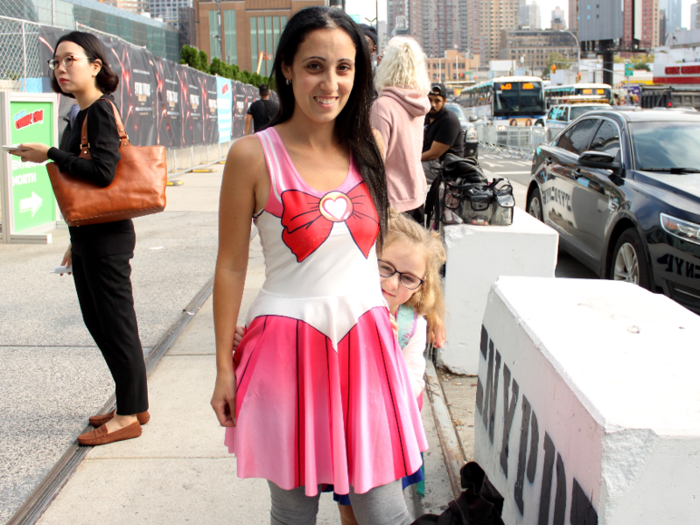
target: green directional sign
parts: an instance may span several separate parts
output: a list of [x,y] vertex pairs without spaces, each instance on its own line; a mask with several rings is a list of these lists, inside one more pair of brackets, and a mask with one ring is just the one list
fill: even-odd
[[[29,162],[25,163],[18,157],[12,156],[10,162],[11,166],[9,182],[12,186],[12,210],[14,221],[14,234],[32,229],[56,220],[55,198],[45,166]],[[55,146],[53,134],[55,116],[53,112],[54,104],[47,102],[12,100],[10,104],[10,141],[13,146],[23,143],[43,143],[51,146]]]
[[625,66],[625,70],[624,75],[627,77],[633,76],[634,72],[634,65],[630,63],[626,63]]

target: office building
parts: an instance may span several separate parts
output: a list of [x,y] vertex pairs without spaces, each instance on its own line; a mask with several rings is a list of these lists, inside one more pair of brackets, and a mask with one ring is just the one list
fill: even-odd
[[[640,36],[639,48],[650,51],[653,47],[657,47],[660,43],[659,34],[659,0],[642,0],[636,4],[641,3],[642,11],[642,24]],[[632,2],[635,0],[624,0],[623,25],[624,34],[623,39],[623,48],[630,49],[633,44],[632,23]]]
[[198,48],[205,51],[211,59],[217,57],[230,64],[236,64],[242,70],[256,72],[260,61],[260,75],[269,76],[272,70],[276,48],[282,31],[293,14],[306,7],[315,6],[322,6],[327,3],[323,0],[244,0],[230,1],[224,0],[220,2],[221,16],[219,16],[217,2],[194,0],[193,6],[197,24],[196,39]]
[[682,27],[682,0],[658,0],[658,9],[664,11],[666,22],[666,33],[676,31]]
[[192,0],[150,0],[149,9],[152,18],[158,18],[171,25],[179,29],[179,21],[182,16],[181,11],[192,7]]
[[691,12],[690,25],[690,29],[700,29],[700,19],[697,17],[700,17],[700,2],[698,3],[691,4]]
[[549,28],[556,30],[561,30],[566,29],[566,25],[565,16],[564,10],[557,6],[551,13],[551,19]]
[[541,11],[540,7],[535,0],[534,0],[528,5],[519,7],[519,27],[522,29],[542,29],[541,20]]
[[518,27],[519,11],[519,5],[518,0],[467,0],[469,15],[468,35],[469,49],[473,54],[480,54],[482,62],[487,63],[491,60],[500,59],[501,33],[505,30],[512,30]]
[[466,36],[468,20],[468,14],[466,0],[389,0],[387,5],[388,11],[388,28],[390,36],[405,35],[413,37],[421,46],[426,54],[431,57],[441,57],[446,50],[465,50],[468,44]]
[[442,57],[431,57],[426,60],[426,64],[431,82],[448,82],[451,80],[470,81],[474,81],[476,77],[476,71],[480,66],[480,56],[469,56],[467,52],[461,53],[455,50],[447,50]]
[[126,10],[120,9],[109,3],[99,2],[91,0],[13,0],[0,3],[0,16],[26,20],[70,30],[86,30],[90,29],[117,36],[135,45],[144,47],[153,54],[177,62],[180,57],[179,32],[169,25]]
[[500,59],[516,61],[519,66],[525,68],[529,74],[539,75],[545,67],[545,63],[552,52],[557,52],[565,58],[575,62],[578,56],[576,40],[572,35],[566,32],[551,30],[503,30],[501,34],[500,50]]
[[148,13],[149,11],[149,4],[148,0],[99,0],[99,2],[110,6],[137,14]]
[[569,20],[568,26],[570,31],[574,32],[578,29],[578,0],[568,0],[568,22]]

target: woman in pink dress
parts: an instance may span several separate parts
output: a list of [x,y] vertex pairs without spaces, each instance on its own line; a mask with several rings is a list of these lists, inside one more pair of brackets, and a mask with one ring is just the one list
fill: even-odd
[[[281,36],[273,70],[281,104],[278,118],[268,130],[237,140],[228,155],[221,192],[219,249],[214,290],[214,309],[217,351],[217,376],[212,405],[221,424],[227,428],[225,443],[236,456],[239,478],[267,478],[272,495],[271,524],[315,524],[321,485],[333,485],[336,494],[348,494],[362,525],[405,525],[411,521],[403,499],[400,479],[417,471],[427,444],[406,367],[389,320],[389,314],[379,283],[375,244],[386,224],[388,206],[385,173],[369,119],[372,91],[370,58],[365,39],[356,24],[342,10],[314,7],[299,11],[289,21]],[[233,355],[233,340],[245,279],[252,218],[258,228],[266,263],[266,281],[247,315],[245,335]]]

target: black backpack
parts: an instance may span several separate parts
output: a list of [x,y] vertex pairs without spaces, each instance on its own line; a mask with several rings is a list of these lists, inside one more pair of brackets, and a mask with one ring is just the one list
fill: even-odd
[[448,507],[441,515],[426,514],[418,518],[412,525],[504,525],[501,515],[504,499],[491,483],[482,468],[475,462],[469,462],[462,467],[460,472],[461,480],[461,485],[464,490],[457,499],[449,502]]

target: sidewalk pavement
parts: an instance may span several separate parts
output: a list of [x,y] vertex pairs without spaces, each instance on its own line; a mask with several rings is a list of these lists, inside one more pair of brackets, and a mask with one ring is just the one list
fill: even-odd
[[[236,460],[223,445],[224,431],[219,425],[209,404],[215,378],[215,353],[211,296],[193,317],[149,377],[151,419],[140,438],[93,448],[37,523],[49,525],[112,524],[269,524],[269,493],[264,480],[239,480],[236,475]],[[21,448],[12,458],[18,465],[10,471],[10,484],[16,489],[30,469],[33,476],[25,489],[16,491],[11,512],[0,517],[0,522],[6,521],[41,478],[84,427],[86,419],[106,401],[112,387],[98,351],[81,325],[70,277],[49,276],[54,280],[43,279],[47,264],[58,265],[66,243],[67,232],[58,232],[54,244],[44,248],[0,247],[0,253],[12,252],[17,266],[10,268],[16,279],[23,273],[32,298],[41,299],[48,283],[61,282],[60,302],[48,295],[52,305],[44,351],[55,352],[42,375],[26,377],[19,364],[16,371],[24,396],[13,398],[14,410],[1,403],[0,408],[17,423],[15,438],[31,434],[34,446]],[[222,166],[217,166],[214,174],[191,174],[179,176],[186,184],[168,190],[168,212],[137,221],[137,256],[134,261],[134,283],[136,304],[145,352],[151,347],[213,273],[216,242],[216,214]],[[431,449],[425,453],[426,495],[419,499],[410,489],[404,492],[415,515],[427,512],[440,513],[453,496],[437,431],[454,433],[454,428],[437,428],[430,405],[426,403],[422,414]],[[241,313],[241,321],[264,279],[264,265],[258,238],[251,242],[249,267]],[[70,424],[60,429],[61,439],[52,441],[52,454],[45,454],[40,466],[33,463],[33,455],[43,453],[41,438],[60,422],[52,422],[37,433],[26,427],[37,409],[43,422],[70,413]],[[0,350],[25,339],[28,346],[37,345],[36,326],[23,323],[19,312],[0,334]],[[318,524],[339,523],[338,511],[329,494],[322,496]],[[68,389],[70,395],[58,395],[47,408],[40,399],[42,388]],[[27,306],[15,288],[10,287],[4,299]],[[81,373],[62,366],[63,350],[77,353],[64,358]],[[29,354],[22,363],[41,362],[43,354]],[[1,441],[0,445],[13,450],[18,445]],[[31,258],[40,259],[36,265],[26,266]],[[37,319],[46,313],[37,305]],[[61,332],[61,319],[67,327]]]

